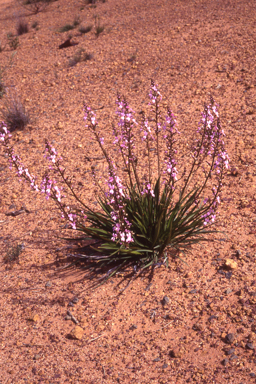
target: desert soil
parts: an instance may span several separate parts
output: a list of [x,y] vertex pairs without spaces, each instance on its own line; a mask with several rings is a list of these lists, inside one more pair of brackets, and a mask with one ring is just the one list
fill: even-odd
[[[151,78],[157,82],[165,103],[169,104],[177,118],[184,145],[179,148],[181,154],[185,151],[187,139],[196,131],[203,107],[211,94],[219,104],[220,116],[225,133],[231,168],[225,177],[219,216],[214,228],[223,232],[211,236],[216,241],[195,246],[183,261],[170,258],[169,267],[156,267],[152,281],[147,275],[139,277],[123,294],[119,294],[126,281],[119,274],[97,289],[92,289],[83,269],[77,267],[62,269],[67,243],[60,238],[67,235],[65,225],[54,203],[31,191],[29,186],[19,181],[9,166],[4,151],[0,148],[0,258],[0,384],[95,383],[177,383],[256,383],[256,226],[256,143],[255,138],[256,104],[255,90],[256,84],[256,1],[222,0],[140,0],[110,0],[87,4],[83,1],[59,0],[50,4],[44,11],[34,14],[14,1],[0,0],[0,40],[3,48],[0,59],[4,82],[7,92],[0,101],[0,109],[4,109],[10,95],[16,94],[21,98],[30,117],[30,123],[24,130],[13,132],[12,142],[15,151],[34,174],[40,176],[48,166],[43,156],[44,139],[48,138],[62,156],[69,173],[73,175],[79,192],[89,205],[96,206],[96,193],[89,166],[102,166],[99,150],[84,126],[83,105],[85,100],[97,113],[102,131],[109,143],[116,109],[115,102],[117,92],[125,94],[132,108],[140,112],[147,103]],[[14,50],[8,45],[7,34],[11,32],[15,35],[19,16],[29,24],[29,32],[19,36],[19,46]],[[70,67],[70,61],[80,49],[93,56]],[[79,19],[81,24],[71,31],[62,33],[58,29]],[[70,37],[76,45],[63,49],[58,46]],[[96,37],[95,17],[105,29]],[[91,32],[82,35],[78,28],[92,24]],[[224,268],[227,258],[233,260],[232,269]],[[16,260],[12,260],[18,248],[22,251]]]

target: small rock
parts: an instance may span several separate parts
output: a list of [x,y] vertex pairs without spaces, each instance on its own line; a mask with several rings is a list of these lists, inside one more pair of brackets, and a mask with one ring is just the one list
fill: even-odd
[[247,343],[246,346],[247,349],[254,350],[254,346],[253,343]]
[[234,354],[235,350],[234,348],[231,349],[226,352],[227,355],[231,355]]
[[168,364],[163,364],[162,369],[164,369],[168,368]]
[[238,358],[238,356],[234,354],[234,356],[233,354],[230,358],[231,361],[239,359]]
[[33,359],[36,360],[40,359],[41,355],[40,354],[36,354]]
[[232,271],[227,271],[229,272],[226,272],[225,276],[227,279],[231,279],[232,275]]
[[182,357],[182,353],[180,349],[176,347],[177,348],[172,349],[169,354],[170,354],[171,357],[176,358],[180,358]]
[[134,330],[137,329],[137,325],[133,324],[130,328],[130,330]]
[[158,358],[156,358],[152,361],[155,362],[159,362],[160,360],[159,356]]
[[49,280],[45,285],[46,288],[50,288],[52,285],[52,284]]
[[236,250],[236,256],[238,257],[242,256],[240,255],[242,254],[240,250]]
[[71,320],[73,318],[71,316],[67,315],[65,318],[65,320]]
[[230,259],[226,259],[225,263],[225,267],[230,270],[232,270],[237,269],[238,265],[237,264],[234,260]]
[[193,294],[194,294],[198,292],[198,290],[197,289],[193,289],[188,293]]
[[232,291],[232,289],[228,288],[225,292],[227,295],[231,293]]
[[231,171],[230,172],[232,176],[236,177],[239,173],[238,169],[235,167],[231,168]]
[[235,339],[235,335],[232,333],[230,333],[226,335],[225,339],[226,343],[231,344],[233,343]]
[[226,366],[228,364],[229,360],[228,358],[225,358],[222,362],[223,365]]
[[27,316],[27,320],[35,322],[38,322],[40,317],[39,316],[38,314],[34,314],[32,313]]
[[83,328],[82,328],[79,326],[75,326],[70,333],[70,335],[69,335],[72,339],[81,340],[83,336],[84,332]]
[[203,328],[202,324],[195,323],[192,327],[193,330],[198,331],[202,331],[203,329]]
[[164,297],[162,301],[163,305],[165,305],[169,303],[170,301],[169,297],[165,296]]
[[70,307],[74,307],[74,303],[73,302],[69,302],[68,306]]
[[72,301],[75,305],[77,302],[78,304],[79,300],[76,296]]
[[254,373],[250,373],[250,377],[255,378],[256,376],[256,374]]

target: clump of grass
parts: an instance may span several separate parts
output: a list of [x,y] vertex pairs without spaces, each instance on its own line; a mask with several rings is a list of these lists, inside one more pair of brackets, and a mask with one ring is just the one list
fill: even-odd
[[12,33],[8,33],[7,36],[7,38],[9,46],[12,50],[16,50],[19,45],[19,40],[18,36],[14,36]]
[[29,122],[29,118],[28,113],[27,113],[25,108],[17,94],[10,94],[9,92],[5,108],[2,112],[3,119],[6,123],[6,124],[11,133],[12,132],[16,130],[23,130],[25,127]]
[[22,35],[26,33],[28,33],[28,23],[23,19],[19,18],[17,22],[16,29],[17,34],[18,36]]
[[3,262],[6,264],[10,264],[12,265],[19,262],[19,257],[22,252],[24,248],[24,244],[19,244],[19,243],[9,247],[6,253],[3,258]]
[[66,24],[62,27],[60,27],[58,31],[62,33],[65,32],[67,32],[74,29],[76,27],[72,24],[66,23],[68,24]]
[[69,60],[69,67],[75,66],[77,63],[90,60],[93,58],[93,55],[89,53],[85,52],[85,50],[84,49],[80,49],[75,55],[74,57]]
[[1,67],[0,65],[0,100],[3,97],[6,92],[6,89],[4,81],[4,77],[6,70],[12,66],[13,59],[16,53],[17,52],[13,52],[11,56],[8,64],[4,67]]
[[80,26],[79,31],[81,34],[85,34],[91,31],[91,30],[93,26],[92,25],[88,25],[86,26]]
[[5,86],[3,78],[3,71],[1,67],[0,68],[0,99],[4,96],[5,92]]
[[58,0],[17,0],[17,1],[22,7],[27,9],[34,13],[35,14],[39,13],[39,12],[44,10],[49,4]]
[[105,27],[104,26],[100,24],[100,18],[97,14],[95,17],[94,15],[95,23],[95,34],[97,38],[102,32],[103,32]]
[[74,18],[73,25],[74,27],[78,26],[80,23],[80,18],[81,17],[77,16]]

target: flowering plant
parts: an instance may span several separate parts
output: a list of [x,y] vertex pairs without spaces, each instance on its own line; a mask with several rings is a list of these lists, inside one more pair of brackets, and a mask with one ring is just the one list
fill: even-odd
[[84,105],[86,127],[91,131],[103,154],[107,165],[108,176],[105,190],[97,181],[96,172],[92,169],[95,182],[100,188],[99,200],[101,211],[95,211],[82,201],[75,191],[70,178],[67,177],[56,150],[46,141],[45,156],[50,162],[50,168],[55,170],[64,184],[78,204],[78,208],[72,209],[66,204],[62,189],[58,187],[56,181],[51,179],[50,173],[45,174],[40,186],[14,153],[9,141],[11,136],[3,122],[0,138],[9,156],[10,161],[15,167],[19,176],[28,181],[33,189],[45,193],[47,198],[51,197],[55,201],[71,228],[82,233],[81,239],[89,239],[94,242],[90,245],[91,252],[78,252],[75,256],[89,262],[88,267],[96,271],[103,267],[107,267],[106,279],[120,270],[132,265],[137,274],[146,268],[168,260],[168,250],[184,250],[190,245],[207,239],[206,235],[214,231],[209,228],[214,221],[219,203],[223,177],[228,164],[228,158],[223,141],[224,133],[221,127],[217,106],[211,97],[209,105],[205,105],[197,132],[198,137],[191,146],[190,156],[178,174],[177,139],[179,134],[175,117],[168,107],[165,116],[161,103],[162,97],[155,83],[152,80],[149,96],[150,118],[143,111],[140,124],[136,121],[134,112],[129,106],[125,98],[117,95],[117,107],[118,125],[113,127],[114,143],[119,149],[119,161],[114,161],[107,150],[94,113],[89,106]]

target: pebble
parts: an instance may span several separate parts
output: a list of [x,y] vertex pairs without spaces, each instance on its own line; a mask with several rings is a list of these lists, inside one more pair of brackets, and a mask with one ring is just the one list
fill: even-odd
[[168,368],[168,364],[163,364],[162,369],[164,369]]
[[247,343],[246,346],[247,349],[254,350],[254,346],[253,343]]
[[65,318],[65,320],[71,320],[73,318],[71,316],[67,315]]
[[27,320],[34,322],[38,322],[40,318],[38,314],[34,314],[32,313],[27,316]]
[[182,357],[182,353],[180,349],[176,347],[177,348],[172,349],[169,354],[170,354],[171,357],[176,358],[180,358]]
[[81,340],[83,336],[84,332],[84,330],[79,326],[75,326],[71,331],[69,335],[72,339]]
[[234,354],[235,350],[233,347],[232,349],[231,349],[226,352],[228,354],[226,355],[230,355]]
[[229,362],[229,359],[227,358],[225,358],[222,362],[222,363],[225,367]]
[[235,339],[235,335],[232,333],[230,333],[226,335],[225,340],[228,344],[232,344],[233,343]]
[[198,292],[198,290],[197,289],[193,289],[188,293],[193,294],[194,294]]
[[32,358],[35,360],[36,360],[40,359],[41,355],[37,354]]
[[137,329],[137,325],[133,324],[130,328],[130,330],[134,330]]
[[165,305],[169,303],[170,301],[169,297],[165,296],[164,297],[162,301],[163,305]]
[[238,268],[238,266],[237,262],[231,259],[226,259],[225,263],[225,267],[230,270],[234,270]]
[[76,296],[72,301],[75,305],[77,302],[78,304],[79,300]]
[[152,361],[155,362],[159,362],[160,360],[159,356],[158,358],[156,358]]
[[250,373],[250,377],[252,377],[252,378],[256,377],[256,374],[254,373]]
[[69,302],[68,306],[70,307],[74,307],[74,303],[73,302]]
[[228,288],[225,292],[227,295],[231,293],[232,291],[232,289]]
[[230,358],[231,362],[233,360],[237,360],[238,358],[238,356],[234,354],[234,356],[233,354]]
[[52,286],[52,284],[49,280],[45,285],[46,288],[48,288]]

